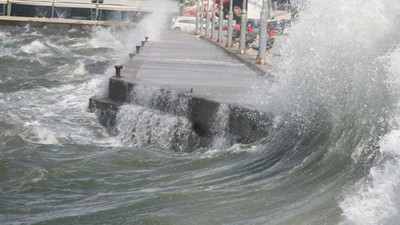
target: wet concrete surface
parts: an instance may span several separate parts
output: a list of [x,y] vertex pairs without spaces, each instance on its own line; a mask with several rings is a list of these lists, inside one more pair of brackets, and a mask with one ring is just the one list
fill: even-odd
[[107,97],[93,96],[89,101],[89,109],[97,112],[100,122],[113,134],[117,133],[115,129],[115,119],[120,107],[125,104],[141,105],[148,108],[172,115],[185,117],[190,121],[193,130],[201,141],[191,147],[188,151],[201,147],[211,146],[215,137],[219,135],[214,126],[221,123],[221,114],[223,114],[223,128],[230,138],[229,143],[251,143],[256,142],[268,136],[272,128],[273,115],[264,109],[255,109],[253,96],[254,88],[263,82],[268,82],[267,72],[270,65],[256,65],[255,60],[257,55],[252,52],[238,56],[233,49],[227,49],[221,44],[206,38],[183,32],[168,31],[164,33],[163,38],[159,41],[150,39],[137,54],[136,49],[131,52],[136,55],[126,62],[121,72],[122,77],[111,77],[109,81],[109,92]]
[[160,41],[149,40],[136,56],[124,66],[122,71],[123,79],[127,81],[134,79],[138,79],[156,83],[170,88],[188,92],[192,91],[196,94],[218,102],[239,104],[251,104],[251,100],[248,102],[243,102],[243,96],[247,94],[257,83],[266,81],[257,72],[245,65],[235,57],[226,53],[226,50],[209,42],[213,40],[206,40],[192,34],[183,32],[167,31],[163,35]]

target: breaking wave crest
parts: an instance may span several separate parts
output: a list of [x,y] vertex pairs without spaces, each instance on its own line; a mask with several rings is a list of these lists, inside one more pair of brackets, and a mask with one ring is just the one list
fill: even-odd
[[[335,175],[347,174],[348,178],[343,175],[339,180],[346,180],[346,184],[340,192],[344,199],[338,202],[343,215],[345,224],[394,224],[398,217],[400,195],[395,191],[399,186],[400,182],[398,157],[399,101],[399,72],[400,28],[399,2],[391,0],[377,1],[373,0],[339,1],[308,1],[299,19],[289,31],[289,37],[282,50],[282,57],[275,62],[276,84],[266,84],[257,101],[259,106],[271,110],[279,118],[275,135],[293,133],[298,141],[309,136],[310,138],[302,148],[295,145],[285,151],[308,152],[307,157],[318,153],[333,161],[342,160],[336,165],[344,167]],[[318,140],[318,147],[312,150],[312,140],[325,135],[323,139]]]

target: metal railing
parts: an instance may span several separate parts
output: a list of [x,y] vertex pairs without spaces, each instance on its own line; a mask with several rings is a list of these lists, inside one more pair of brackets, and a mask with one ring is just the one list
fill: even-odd
[[[5,16],[12,16],[15,14],[11,11],[14,10],[13,4],[20,6],[44,7],[43,9],[51,10],[51,15],[48,13],[42,17],[53,18],[57,17],[55,10],[63,8],[70,9],[87,9],[91,10],[91,15],[89,19],[87,15],[84,19],[94,20],[98,20],[101,16],[101,12],[105,10],[109,11],[122,12],[151,12],[154,10],[154,6],[159,2],[156,0],[0,0],[0,15]],[[43,16],[22,15],[29,17],[41,17]],[[175,13],[178,10],[172,9],[171,12]]]

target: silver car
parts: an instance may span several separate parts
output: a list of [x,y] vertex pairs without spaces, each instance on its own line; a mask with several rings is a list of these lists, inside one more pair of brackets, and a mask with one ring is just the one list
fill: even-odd
[[196,27],[196,18],[194,17],[177,17],[172,19],[170,29],[176,30],[187,31],[194,31]]

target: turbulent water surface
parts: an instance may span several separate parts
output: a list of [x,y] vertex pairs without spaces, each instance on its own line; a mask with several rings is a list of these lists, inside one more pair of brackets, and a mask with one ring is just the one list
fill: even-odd
[[[274,132],[259,143],[230,146],[224,142],[224,130],[211,149],[199,149],[190,153],[169,151],[168,147],[176,141],[170,134],[176,132],[183,138],[191,129],[188,121],[183,118],[166,115],[134,105],[124,106],[117,118],[119,134],[111,137],[99,123],[94,113],[88,112],[88,97],[106,91],[106,81],[113,68],[149,31],[139,26],[135,31],[126,31],[97,28],[87,31],[21,27],[0,27],[0,224],[345,224],[400,224],[400,132],[399,128],[400,26],[400,3],[396,0],[371,0],[309,1],[303,7],[299,19],[289,31],[289,38],[275,67],[276,82],[257,87],[253,97],[259,106],[275,114]],[[148,142],[150,134],[156,142]],[[128,132],[137,132],[134,139]]]

